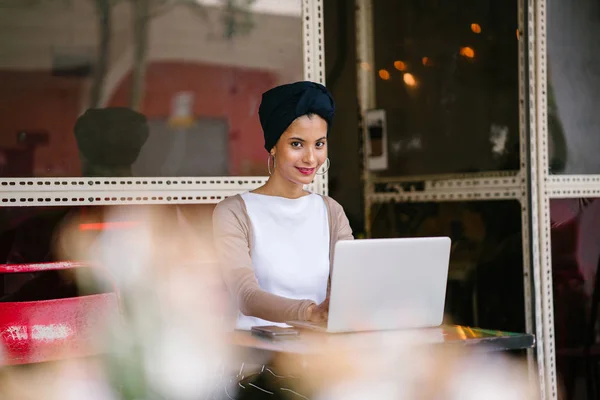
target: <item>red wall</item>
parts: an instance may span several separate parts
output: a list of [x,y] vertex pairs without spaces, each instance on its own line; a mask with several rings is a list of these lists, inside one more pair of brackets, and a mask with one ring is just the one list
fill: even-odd
[[76,78],[55,77],[46,71],[14,71],[0,70],[0,109],[2,113],[0,120],[0,147],[13,149],[17,147],[16,133],[22,130],[28,131],[47,132],[49,137],[49,144],[35,148],[34,171],[38,176],[77,176],[81,175],[79,158],[73,131],[73,126],[79,112],[83,81]]
[[[194,111],[196,116],[227,118],[230,130],[229,153],[229,175],[266,175],[266,153],[263,147],[263,137],[257,113],[262,93],[278,83],[276,75],[267,71],[179,62],[159,62],[150,64],[146,76],[146,94],[142,112],[149,118],[166,118],[170,115],[173,96],[179,91],[192,91],[195,95]],[[2,114],[0,121],[0,148],[17,148],[16,133],[20,130],[47,131],[50,138],[49,144],[36,148],[34,162],[37,176],[81,176],[80,163],[73,131],[73,127],[81,108],[84,79],[56,77],[45,71],[0,71],[0,107]],[[119,84],[109,101],[109,106],[127,106],[131,79],[130,73]]]
[[[146,74],[146,93],[141,111],[149,118],[168,118],[171,111],[172,99],[177,92],[188,91],[195,93],[194,112],[196,116],[227,118],[230,130],[229,153],[229,175],[266,175],[266,152],[263,147],[264,141],[257,113],[262,93],[275,85],[277,81],[276,75],[267,71],[179,62],[157,62],[150,65]],[[118,86],[109,103],[112,106],[124,106],[128,104],[131,74],[128,74]]]

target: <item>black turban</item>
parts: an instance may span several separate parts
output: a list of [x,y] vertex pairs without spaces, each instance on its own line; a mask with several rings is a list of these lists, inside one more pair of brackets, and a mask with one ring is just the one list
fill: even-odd
[[296,118],[311,113],[318,115],[328,123],[328,132],[332,123],[335,111],[334,101],[329,91],[321,84],[305,81],[278,86],[263,93],[259,111],[259,116],[264,135],[266,151],[270,151],[275,145],[282,134]]
[[111,166],[131,166],[137,158],[141,149],[149,136],[149,127],[145,116],[128,108],[122,107],[115,108],[89,109],[77,119],[74,130],[78,148],[88,162],[96,165]]

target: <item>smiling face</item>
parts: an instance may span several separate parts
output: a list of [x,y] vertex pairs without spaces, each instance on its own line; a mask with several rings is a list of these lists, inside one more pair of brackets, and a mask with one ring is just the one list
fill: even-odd
[[327,122],[322,118],[315,114],[301,116],[293,121],[279,139],[277,143],[270,153],[275,157],[275,168],[273,173],[291,182],[303,185],[311,183],[315,174],[322,165],[327,160]]

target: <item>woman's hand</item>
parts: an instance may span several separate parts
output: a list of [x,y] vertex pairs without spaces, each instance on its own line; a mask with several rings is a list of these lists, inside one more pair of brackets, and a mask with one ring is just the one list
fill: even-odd
[[329,297],[327,297],[324,302],[318,305],[312,305],[308,308],[307,317],[308,321],[313,322],[320,322],[327,321],[328,316],[329,302]]

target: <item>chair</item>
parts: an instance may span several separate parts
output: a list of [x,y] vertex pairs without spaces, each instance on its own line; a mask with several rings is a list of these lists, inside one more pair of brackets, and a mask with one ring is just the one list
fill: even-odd
[[[12,365],[56,361],[67,358],[95,356],[103,353],[103,347],[98,340],[98,334],[109,318],[119,317],[119,304],[117,290],[111,292],[75,297],[38,301],[0,302],[0,361],[0,365]],[[66,262],[13,265],[0,265],[0,274],[24,273],[81,268],[86,267],[97,268],[82,263]]]

